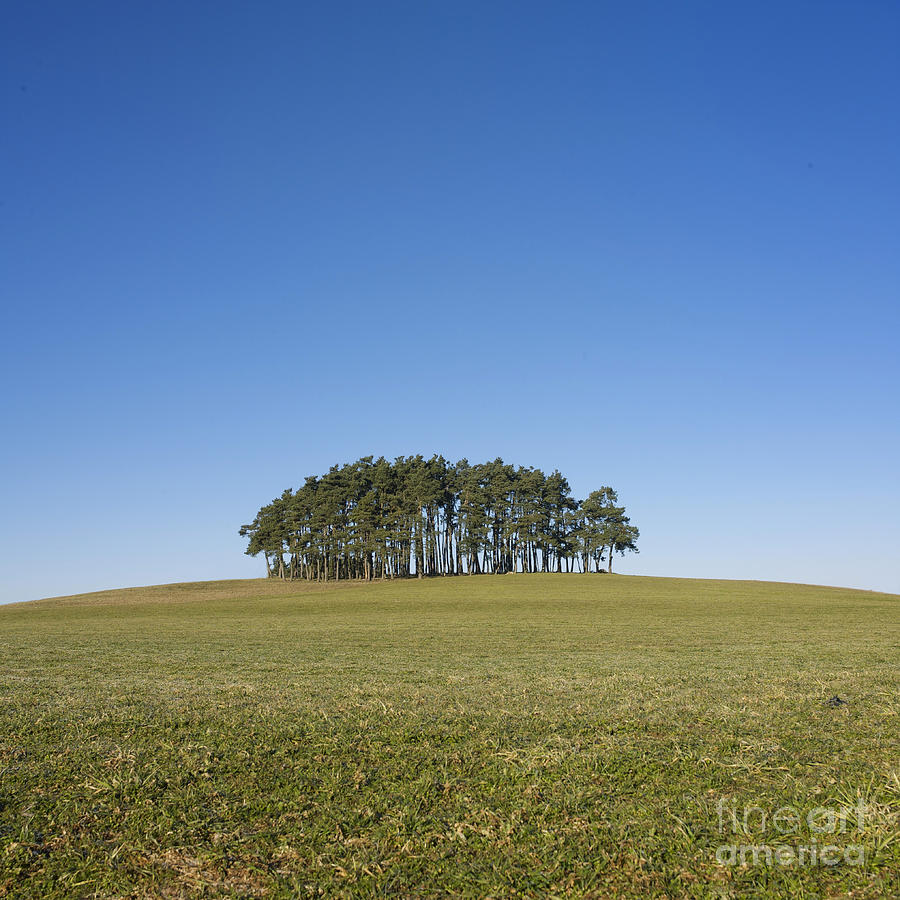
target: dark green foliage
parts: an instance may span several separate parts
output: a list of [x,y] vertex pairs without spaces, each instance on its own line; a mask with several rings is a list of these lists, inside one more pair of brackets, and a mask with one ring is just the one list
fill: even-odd
[[580,503],[573,498],[568,480],[557,470],[546,476],[540,469],[513,467],[500,460],[473,465],[464,459],[453,465],[441,456],[388,459],[370,457],[332,469],[320,478],[309,476],[298,491],[288,490],[260,510],[251,524],[242,526],[239,534],[249,538],[248,555],[264,554],[268,575],[285,579],[299,577],[317,581],[483,573],[602,571],[604,557],[611,572],[614,552],[637,551],[638,529],[631,524],[613,489],[605,486]]

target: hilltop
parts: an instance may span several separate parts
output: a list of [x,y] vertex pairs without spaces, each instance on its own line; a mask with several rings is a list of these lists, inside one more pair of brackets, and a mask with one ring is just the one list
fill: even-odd
[[[402,593],[429,585],[425,590],[440,596],[467,595],[505,597],[557,592],[567,596],[582,596],[588,593],[600,598],[615,596],[668,597],[672,599],[703,598],[717,592],[726,600],[735,600],[784,596],[786,591],[799,599],[810,595],[825,596],[894,597],[900,599],[898,595],[869,590],[823,585],[736,579],[708,579],[621,575],[610,577],[595,574],[555,573],[540,574],[535,582],[522,580],[521,573],[502,575],[475,575],[458,578],[409,578],[320,582],[271,578],[235,579],[175,583],[111,589],[78,594],[44,598],[26,603],[44,607],[76,605],[130,605],[152,603],[212,602],[249,600],[253,601],[367,588],[376,595],[387,586]],[[7,607],[23,607],[22,602]],[[510,593],[509,583],[516,585]]]
[[[529,574],[321,584],[260,579],[156,586],[73,596],[0,608],[0,835],[0,897],[217,897],[509,895],[527,896],[790,896],[846,893],[871,898],[900,895],[900,847],[894,838],[900,801],[899,596],[807,585],[592,575]],[[828,835],[844,854],[862,846],[865,862],[816,867],[719,864],[715,852],[731,843],[783,844],[770,815],[786,804],[802,812],[859,803],[872,810],[864,830]],[[719,803],[767,810],[766,827],[740,837],[719,816]],[[808,830],[789,838],[792,845],[814,837]]]

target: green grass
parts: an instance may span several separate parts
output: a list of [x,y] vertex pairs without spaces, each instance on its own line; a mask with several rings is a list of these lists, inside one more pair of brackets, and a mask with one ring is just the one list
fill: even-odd
[[[246,581],[131,589],[0,608],[0,897],[577,896],[900,897],[900,596],[810,586],[607,576],[510,576],[325,586]],[[753,819],[748,837],[720,831],[717,803],[754,804],[769,813],[790,804],[804,817],[812,808],[849,806],[861,798],[869,806],[864,830],[819,836],[819,844],[864,846],[865,865],[719,865],[714,854],[723,843],[800,845],[814,838],[806,824],[787,837]],[[824,702],[835,694],[848,701],[834,709]]]

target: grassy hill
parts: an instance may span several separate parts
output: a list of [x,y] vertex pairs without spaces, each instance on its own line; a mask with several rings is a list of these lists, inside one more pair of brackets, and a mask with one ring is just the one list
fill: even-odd
[[[791,584],[573,575],[508,575],[365,584],[312,585],[249,580],[147,587],[0,607],[0,896],[28,897],[563,896],[900,896],[900,596]],[[838,864],[729,863],[722,846],[837,846]],[[863,828],[846,812],[862,800],[866,807]]]

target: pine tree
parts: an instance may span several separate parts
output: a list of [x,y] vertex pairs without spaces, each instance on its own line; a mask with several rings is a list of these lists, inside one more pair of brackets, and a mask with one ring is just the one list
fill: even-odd
[[389,460],[368,456],[349,464],[334,465],[322,477],[308,476],[298,491],[289,490],[259,510],[253,522],[240,528],[239,534],[248,539],[247,554],[264,554],[267,575],[284,579],[337,580],[490,573],[599,571],[605,555],[611,572],[613,554],[637,550],[638,529],[631,524],[613,489],[605,486],[577,504],[566,478],[556,470],[548,476],[538,469],[511,466],[498,457],[491,462],[471,464],[465,458],[454,465],[438,454],[426,459],[420,455]]

